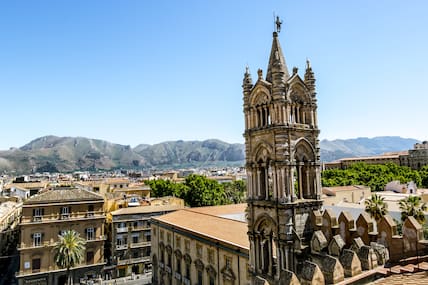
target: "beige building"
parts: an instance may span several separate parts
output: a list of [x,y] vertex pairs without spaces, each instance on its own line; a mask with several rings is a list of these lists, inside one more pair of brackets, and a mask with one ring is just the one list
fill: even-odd
[[87,279],[94,278],[101,274],[104,263],[104,244],[105,240],[104,229],[105,216],[103,209],[104,198],[86,190],[63,188],[62,189],[50,190],[32,197],[23,203],[20,227],[21,229],[19,249],[20,259],[20,268],[17,276],[20,284],[63,284],[66,280],[66,270],[57,267],[54,261],[54,247],[58,241],[58,237],[63,231],[71,229],[77,231],[85,241],[84,261],[72,270],[73,278],[76,283],[81,279]]
[[327,205],[332,206],[336,205],[342,202],[348,203],[363,204],[364,206],[364,201],[371,196],[371,191],[370,187],[357,185],[347,186],[327,187],[323,187],[322,190],[323,195],[322,197],[323,201],[323,205]]
[[138,274],[143,273],[151,269],[151,261],[150,257],[151,251],[151,234],[150,219],[176,210],[184,208],[184,201],[180,199],[182,203],[161,205],[150,205],[122,208],[115,211],[111,212],[112,222],[111,226],[112,254],[112,266],[108,273],[111,277],[122,277],[132,275],[132,273]]
[[0,256],[8,256],[14,250],[17,240],[17,230],[22,209],[22,203],[13,201],[0,201]]
[[245,214],[246,204],[231,205],[184,209],[152,219],[152,251],[153,271],[152,276],[153,284],[183,284],[188,285],[193,284],[226,285],[251,284],[248,273],[249,245],[247,233],[247,224],[245,220]]

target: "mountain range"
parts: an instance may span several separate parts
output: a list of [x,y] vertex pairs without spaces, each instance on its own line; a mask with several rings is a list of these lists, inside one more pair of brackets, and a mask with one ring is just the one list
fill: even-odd
[[[170,141],[152,145],[142,144],[132,148],[128,145],[115,144],[102,140],[79,137],[67,137],[45,136],[34,140],[24,146],[0,152],[0,172],[30,173],[35,172],[69,172],[79,170],[109,170],[122,168],[127,169],[171,169],[195,167],[234,166],[243,166],[245,158],[244,144],[231,144],[215,139],[200,141]],[[387,137],[361,138],[340,140],[321,140],[321,161],[330,161],[345,157],[351,157],[373,155],[394,151],[401,151],[411,149],[418,140],[398,137]]]

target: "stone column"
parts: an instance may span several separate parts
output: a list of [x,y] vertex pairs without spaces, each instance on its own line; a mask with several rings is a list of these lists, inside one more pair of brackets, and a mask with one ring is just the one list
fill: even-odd
[[307,198],[309,196],[311,196],[310,193],[310,188],[309,173],[309,163],[307,163],[307,168],[305,172],[307,173],[305,173],[306,177],[306,194]]
[[279,280],[280,277],[281,265],[282,260],[280,250],[279,244],[277,239],[273,242],[275,242],[277,254],[277,261],[276,270],[275,279],[278,280]]
[[261,196],[261,189],[260,172],[261,174],[260,168],[257,168],[257,186],[256,184],[257,190],[257,196]]
[[270,276],[272,276],[273,262],[273,256],[272,251],[273,253],[272,244],[272,237],[269,237],[268,250],[268,259],[269,257],[268,263],[269,261],[268,266],[268,272]]
[[298,168],[298,173],[299,189],[299,193],[300,197],[298,198],[303,199],[303,195],[302,191],[303,193],[302,184],[302,167],[301,163],[299,163]]

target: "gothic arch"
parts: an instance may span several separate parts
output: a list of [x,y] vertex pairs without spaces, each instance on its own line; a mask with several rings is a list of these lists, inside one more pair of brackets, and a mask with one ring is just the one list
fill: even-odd
[[257,86],[256,86],[251,95],[250,100],[250,106],[256,106],[266,104],[268,104],[271,100],[270,92],[266,87],[259,85]]
[[316,160],[316,153],[314,148],[312,144],[305,138],[301,138],[296,141],[296,143],[292,153],[294,161],[294,171],[296,175],[296,179],[293,186],[295,187],[296,196],[301,199],[315,199],[317,195],[317,187],[316,183],[317,175],[317,169],[314,163]]
[[263,232],[268,235],[275,235],[276,237],[276,223],[271,216],[270,216],[266,213],[264,213],[257,217],[256,221],[254,225],[254,229],[258,232],[261,233]]
[[254,235],[255,253],[256,267],[258,271],[267,274],[273,273],[272,272],[274,256],[274,240],[278,237],[277,231],[277,227],[276,223],[271,216],[266,213],[264,213],[258,216],[254,225]]
[[273,150],[271,146],[267,143],[263,141],[259,143],[254,150],[254,154],[252,158],[254,162],[259,162],[261,161],[265,163],[269,161],[271,159]]
[[315,161],[316,156],[315,155],[315,150],[311,143],[305,138],[299,138],[296,142],[292,153],[294,160],[300,162],[311,161]]

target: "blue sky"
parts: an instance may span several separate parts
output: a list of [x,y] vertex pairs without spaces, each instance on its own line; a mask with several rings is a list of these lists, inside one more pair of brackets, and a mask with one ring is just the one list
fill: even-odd
[[310,58],[317,80],[319,125],[322,139],[351,138],[364,136],[395,135],[423,140],[427,139],[426,115],[428,106],[427,1],[362,0],[358,1],[246,1],[242,0],[192,1],[125,1],[92,0],[58,1],[0,1],[0,89],[1,123],[0,150],[21,146],[38,137],[46,135],[90,137],[133,146],[142,143],[156,143],[168,140],[187,140],[217,138],[229,142],[243,142],[242,79],[247,64],[255,79],[258,67],[266,70],[272,40],[273,12],[281,16],[284,23],[280,39],[289,70],[296,65],[303,76],[306,58]]

